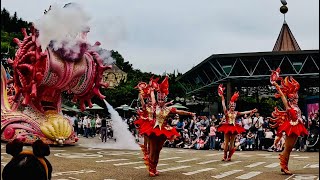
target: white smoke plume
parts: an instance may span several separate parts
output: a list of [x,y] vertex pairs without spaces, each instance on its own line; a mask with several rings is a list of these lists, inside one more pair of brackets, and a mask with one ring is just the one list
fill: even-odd
[[[57,4],[52,4],[51,9],[38,20],[34,22],[35,27],[39,32],[39,44],[41,45],[42,51],[45,51],[49,44],[52,40],[56,42],[53,48],[56,50],[64,45],[66,49],[78,47],[78,49],[71,49],[75,52],[79,52],[79,47],[75,44],[80,41],[86,41],[80,37],[81,32],[82,32],[88,27],[90,19],[91,19],[89,15],[85,12],[81,6],[75,3],[72,3],[61,7]],[[62,42],[67,43],[62,45]]]
[[111,65],[115,63],[115,59],[113,59],[111,55],[112,55],[111,51],[104,49],[98,46],[93,46],[89,48],[89,50],[96,51],[103,60],[103,64],[106,65]]
[[98,142],[100,143],[94,142],[86,143],[82,143],[81,146],[86,147],[92,148],[111,149],[118,149],[135,150],[139,150],[140,148],[138,144],[136,143],[135,139],[131,133],[128,129],[128,126],[122,119],[119,115],[117,111],[105,100],[104,101],[108,109],[108,111],[111,115],[112,125],[113,132],[116,139],[116,141],[110,140],[106,143]]

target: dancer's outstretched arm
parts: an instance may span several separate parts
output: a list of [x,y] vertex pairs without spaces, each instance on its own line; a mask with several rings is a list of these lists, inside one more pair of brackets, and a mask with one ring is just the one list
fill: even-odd
[[254,113],[258,111],[256,108],[254,109],[249,111],[239,112],[238,115],[242,115]]
[[188,115],[195,116],[195,113],[190,112],[182,110],[175,110],[175,114],[176,113],[180,115]]
[[222,102],[223,112],[226,112],[227,110],[225,103],[225,99],[223,95],[224,94],[219,94],[219,95],[221,98]]
[[143,96],[140,92],[139,97],[139,99],[142,107],[146,106],[145,105],[145,102],[143,98]]
[[224,89],[225,89],[221,83],[218,88],[218,94],[221,98],[222,102],[223,112],[226,113],[227,109],[225,103],[225,99],[223,93],[224,93]]
[[156,103],[155,94],[154,93],[154,89],[151,89],[150,96],[151,94],[151,100],[153,107]]
[[275,82],[273,82],[272,86],[273,84],[276,88],[278,92],[281,96],[282,101],[286,109],[287,109],[291,108],[289,107],[288,102],[279,85]]

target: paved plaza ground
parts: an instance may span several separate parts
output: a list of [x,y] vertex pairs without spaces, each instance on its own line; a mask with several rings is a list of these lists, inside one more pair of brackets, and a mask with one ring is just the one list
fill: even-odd
[[[134,180],[155,179],[176,180],[181,179],[185,180],[190,179],[255,179],[289,180],[308,179],[319,180],[319,152],[293,152],[290,159],[289,168],[295,174],[291,176],[281,175],[279,164],[278,153],[262,151],[237,151],[233,157],[231,162],[221,162],[222,151],[196,150],[182,149],[164,148],[161,152],[158,168],[160,172],[160,176],[152,178],[148,177],[148,173],[143,163],[141,151],[125,150],[114,150],[87,148],[80,146],[89,141],[99,142],[98,138],[92,139],[85,139],[81,138],[78,144],[74,146],[62,147],[51,147],[51,154],[48,158],[53,166],[53,180]],[[1,143],[1,173],[4,165],[12,158],[5,153],[5,143]]]

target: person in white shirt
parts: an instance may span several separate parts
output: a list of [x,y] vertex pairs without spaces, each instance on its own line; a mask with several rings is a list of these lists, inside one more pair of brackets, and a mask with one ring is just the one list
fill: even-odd
[[265,147],[263,148],[268,148],[272,146],[273,142],[273,135],[274,135],[272,131],[269,130],[271,129],[266,129],[265,132],[265,138],[264,145]]
[[257,135],[255,141],[256,149],[262,150],[262,139],[264,136],[263,128],[262,126],[264,122],[263,117],[257,112],[256,111],[255,116],[253,120],[253,123],[257,129]]
[[244,115],[243,119],[242,117],[242,122],[243,126],[246,131],[246,135],[249,131],[249,130],[252,125],[252,120],[250,116]]
[[89,132],[88,132],[90,127],[88,127],[89,121],[88,122],[88,118],[89,117],[85,116],[82,123],[83,123],[84,133],[84,135],[83,136],[87,138],[88,138]]
[[101,130],[101,117],[100,119],[99,114],[97,114],[96,117],[96,134],[99,134],[99,136],[100,134],[99,139],[101,139],[100,128]]

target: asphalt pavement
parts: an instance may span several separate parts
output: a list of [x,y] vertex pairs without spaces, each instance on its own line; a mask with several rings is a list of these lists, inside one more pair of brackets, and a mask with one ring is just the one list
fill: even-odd
[[[205,179],[255,179],[260,180],[265,179],[280,180],[319,179],[319,152],[293,152],[290,157],[289,168],[294,174],[293,176],[283,175],[280,171],[278,155],[280,153],[263,151],[236,151],[231,162],[225,162],[221,161],[223,151],[198,150],[170,148],[165,148],[161,151],[158,169],[161,175],[153,178],[148,176],[148,172],[143,163],[141,150],[128,150],[102,149],[83,147],[82,144],[93,141],[99,143],[98,138],[81,138],[77,145],[64,147],[51,147],[51,153],[48,158],[53,167],[52,180],[139,180],[150,179],[179,180],[196,179],[200,180]],[[12,158],[5,153],[5,143],[1,143],[1,172],[6,163]],[[30,146],[25,148],[30,149]]]

